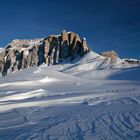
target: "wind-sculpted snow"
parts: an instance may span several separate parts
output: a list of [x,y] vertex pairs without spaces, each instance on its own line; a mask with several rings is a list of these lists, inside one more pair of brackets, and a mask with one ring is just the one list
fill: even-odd
[[[82,69],[84,61],[83,60],[78,64],[72,67],[72,64],[66,65],[50,66],[42,65],[39,67],[34,67],[13,73],[1,78],[0,83],[0,140],[94,140],[139,140],[140,138],[140,82],[137,77],[140,75],[134,75],[133,71],[140,72],[140,68],[131,68],[128,75],[126,70],[121,70],[121,77],[125,77],[133,74],[134,79],[128,78],[129,81],[123,81],[127,79],[123,79],[119,78],[118,70],[97,70],[93,71],[90,68],[90,58],[89,60],[89,69]],[[113,79],[117,73],[119,81]],[[106,75],[102,76],[98,71],[102,71]],[[86,62],[84,65],[88,62],[86,57]],[[95,79],[97,76],[99,80]],[[78,70],[80,68],[83,70]]]

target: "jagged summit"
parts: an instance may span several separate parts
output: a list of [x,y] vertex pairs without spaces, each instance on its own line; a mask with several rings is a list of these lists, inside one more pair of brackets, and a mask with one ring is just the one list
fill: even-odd
[[87,43],[85,38],[80,39],[79,35],[73,32],[66,32],[65,30],[59,35],[49,35],[48,37],[39,39],[23,40],[16,39],[9,43],[5,48],[0,50],[0,72],[2,75],[6,75],[7,73],[32,66],[37,66],[43,63],[50,64],[56,64],[63,61],[64,59],[71,58],[71,60],[75,59],[76,56],[82,56],[86,53],[90,51],[90,49]]

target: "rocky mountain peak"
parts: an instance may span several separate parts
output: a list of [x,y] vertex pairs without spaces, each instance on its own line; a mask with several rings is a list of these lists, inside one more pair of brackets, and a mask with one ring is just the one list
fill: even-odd
[[59,63],[68,58],[71,58],[71,60],[75,59],[78,56],[82,56],[86,53],[90,51],[90,49],[87,43],[85,38],[80,39],[79,35],[73,32],[66,32],[65,30],[59,35],[51,35],[46,38],[37,39],[23,40],[16,39],[7,45],[4,49],[0,49],[0,72],[2,75],[6,75],[7,73],[21,69],[27,68],[33,66],[37,66],[43,63],[46,63],[47,65]]

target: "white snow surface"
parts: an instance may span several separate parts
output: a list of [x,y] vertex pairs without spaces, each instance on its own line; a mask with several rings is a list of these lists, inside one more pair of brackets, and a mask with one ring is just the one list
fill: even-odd
[[136,67],[136,65],[131,65],[118,58],[114,61],[108,58],[103,57],[90,51],[83,59],[78,58],[70,64],[68,60],[62,64],[48,67],[44,64],[38,67],[34,67],[18,71],[1,78],[0,81],[0,140],[140,140],[140,67]]

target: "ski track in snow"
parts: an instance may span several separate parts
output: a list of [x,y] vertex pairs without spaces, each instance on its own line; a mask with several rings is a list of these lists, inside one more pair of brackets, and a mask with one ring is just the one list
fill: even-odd
[[[0,140],[72,140],[140,140],[140,81],[122,80],[108,80],[108,75],[114,75],[119,70],[103,70],[104,76],[100,75],[100,72],[90,70],[94,68],[89,66],[89,74],[87,69],[83,71],[85,66],[90,62],[90,58],[80,65],[72,67],[73,66],[57,66],[49,68],[44,65],[37,68],[31,68],[13,73],[0,80]],[[98,68],[106,64],[108,60],[105,60],[98,65]],[[136,76],[133,70],[129,72],[135,76]],[[57,69],[61,67],[61,73]],[[96,76],[100,80],[94,79]],[[95,77],[91,74],[96,74]],[[77,66],[79,71],[77,73]]]

